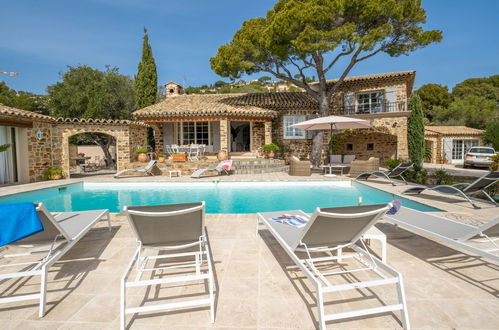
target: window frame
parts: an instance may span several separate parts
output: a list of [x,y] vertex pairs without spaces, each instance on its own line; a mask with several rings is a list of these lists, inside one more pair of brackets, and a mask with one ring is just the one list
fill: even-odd
[[[302,122],[306,120],[306,115],[284,115],[282,120],[283,128],[283,139],[292,140],[304,139],[303,140],[307,139],[307,135],[305,130],[300,129],[296,128],[289,128],[289,126]],[[291,130],[293,133],[293,135],[288,135],[288,130]],[[288,120],[293,117],[293,122],[291,123],[290,124]],[[298,136],[297,133],[301,133]]]
[[[177,144],[181,145],[200,144],[204,144],[208,146],[213,145],[212,128],[211,122],[207,121],[203,121],[201,122],[179,122],[175,123],[175,131],[176,129],[175,138]],[[198,132],[198,128],[198,124],[205,124],[207,124],[207,137],[208,143],[202,143],[198,141],[198,134],[203,132]],[[185,143],[184,140],[184,125],[186,124],[193,124],[193,142]],[[204,138],[200,138],[201,140],[205,140]],[[203,127],[200,125],[199,128]],[[189,140],[188,138],[185,140]]]
[[[375,91],[369,91],[359,92],[355,94],[355,105],[356,113],[374,113],[383,112],[383,106],[385,103],[385,90],[377,90]],[[361,96],[363,99],[367,99],[368,102],[360,102]],[[377,102],[373,102],[373,96],[376,95]],[[373,110],[378,109],[378,112]],[[367,96],[367,98],[364,97]]]

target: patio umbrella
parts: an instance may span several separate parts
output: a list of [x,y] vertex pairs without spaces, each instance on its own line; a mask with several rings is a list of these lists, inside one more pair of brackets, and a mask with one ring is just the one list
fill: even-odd
[[[329,116],[325,117],[321,117],[309,120],[292,125],[290,127],[306,130],[325,130],[330,129],[330,138],[332,139],[334,129],[339,130],[349,129],[370,128],[371,126],[370,122],[366,120],[359,119],[347,117],[337,116]],[[330,143],[330,153],[332,153],[332,146]]]

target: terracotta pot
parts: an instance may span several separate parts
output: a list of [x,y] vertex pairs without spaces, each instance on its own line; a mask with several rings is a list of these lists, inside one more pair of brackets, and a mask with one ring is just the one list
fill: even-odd
[[139,162],[146,162],[148,161],[148,157],[146,153],[139,153],[137,158]]
[[187,155],[185,154],[173,154],[172,158],[173,162],[186,162],[187,160]]
[[227,150],[223,149],[219,151],[217,155],[217,159],[220,161],[227,160],[228,158],[228,154]]
[[158,162],[160,163],[164,163],[166,159],[166,157],[158,157]]
[[270,150],[272,151],[270,151],[267,153],[267,157],[270,159],[274,159],[275,155],[274,151]]

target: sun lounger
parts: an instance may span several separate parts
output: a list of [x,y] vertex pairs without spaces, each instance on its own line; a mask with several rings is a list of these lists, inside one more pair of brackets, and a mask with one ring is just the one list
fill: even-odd
[[484,175],[475,181],[471,183],[459,183],[452,185],[440,185],[428,187],[426,186],[411,187],[403,192],[405,194],[419,194],[426,190],[430,190],[445,194],[455,195],[460,196],[464,198],[469,202],[476,208],[480,208],[468,197],[478,193],[483,193],[496,207],[498,204],[486,191],[487,188],[495,184],[499,179],[499,171],[494,171],[496,172],[491,172]]
[[151,160],[147,165],[146,167],[137,169],[126,169],[119,172],[114,175],[114,178],[117,178],[121,176],[126,173],[137,173],[149,175],[154,176],[154,175],[152,172],[153,167],[157,164],[157,160]]
[[[401,274],[371,254],[361,238],[374,224],[377,220],[391,208],[392,204],[379,204],[351,207],[319,208],[309,217],[301,211],[257,213],[257,219],[265,224],[268,229],[293,261],[302,271],[315,287],[318,312],[319,328],[324,329],[327,321],[337,320],[395,311],[401,311],[401,318],[404,328],[409,329],[407,309]],[[332,314],[325,314],[324,307],[324,295],[329,293],[391,284],[396,284],[398,296],[398,303],[371,308]],[[271,220],[284,214],[299,216],[308,219],[306,225],[300,228],[273,220]],[[361,271],[371,271],[380,278],[361,282],[353,282],[353,277],[347,275]],[[335,262],[335,260],[352,258],[360,264],[361,268],[353,269],[346,269]],[[350,279],[348,284],[332,284],[328,279],[332,276]],[[353,249],[354,253],[349,255],[341,254],[334,256],[329,254],[335,251],[339,252],[346,248]],[[324,268],[330,270],[337,265],[338,271],[323,272]],[[320,257],[311,257],[316,253],[320,253]]]
[[384,215],[383,219],[403,228],[418,234],[429,237],[435,240],[489,259],[499,263],[499,247],[496,242],[499,240],[499,217],[479,227],[477,227],[448,219],[435,215],[422,212],[401,206],[401,209],[394,215]]
[[[214,289],[213,268],[204,221],[205,209],[205,202],[147,206],[130,206],[123,208],[127,214],[130,225],[138,243],[138,247],[121,280],[120,328],[124,329],[126,325],[126,314],[131,314],[209,305],[212,324],[214,320]],[[205,299],[184,300],[175,302],[126,308],[126,289],[136,287],[159,286],[163,284],[174,283],[182,284],[203,281],[208,284],[209,297]],[[152,272],[157,275],[158,270],[163,276],[152,279],[142,279],[144,272]],[[132,266],[136,263],[137,273],[134,280],[128,281]],[[162,267],[155,267],[147,268],[150,261],[169,265]],[[162,272],[169,269],[180,269],[170,276],[165,276]],[[144,255],[149,251],[161,251],[161,254],[149,256]],[[170,251],[190,249],[191,251],[175,253],[169,253]],[[193,258],[193,261],[181,261],[177,259]],[[187,275],[189,268],[195,270]],[[206,270],[201,269],[206,264]]]
[[218,176],[224,173],[228,175],[230,175],[230,171],[232,166],[232,160],[225,160],[221,162],[214,168],[208,168],[196,170],[191,176],[193,178],[200,178],[205,172],[214,171],[218,172]]
[[[29,248],[30,252],[10,254],[4,254],[0,255],[0,259],[13,258],[18,259],[29,256],[38,255],[43,255],[44,257],[38,261],[33,262],[9,263],[0,265],[1,268],[7,268],[19,266],[23,267],[22,271],[0,274],[0,280],[28,278],[34,276],[40,276],[40,292],[35,294],[29,294],[0,298],[0,304],[21,301],[39,299],[39,317],[43,317],[45,313],[47,286],[47,274],[50,267],[56,262],[70,249],[100,220],[106,220],[111,231],[111,227],[108,210],[99,210],[57,213],[52,214],[41,204],[35,204],[36,211],[43,226],[43,230],[16,241],[6,246],[25,248]],[[35,248],[41,246],[48,246],[48,250],[42,251]]]
[[397,166],[391,170],[387,171],[376,171],[363,173],[357,176],[355,180],[362,180],[360,179],[367,180],[370,176],[374,176],[388,179],[393,186],[397,185],[393,182],[393,180],[391,179],[400,178],[406,185],[407,183],[405,179],[402,175],[403,173],[413,167],[413,163],[402,163]]

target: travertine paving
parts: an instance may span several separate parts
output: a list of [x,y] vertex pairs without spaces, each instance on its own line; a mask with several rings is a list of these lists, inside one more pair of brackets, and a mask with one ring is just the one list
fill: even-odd
[[[208,214],[206,222],[215,268],[217,295],[215,324],[209,323],[209,308],[139,314],[126,317],[129,329],[314,329],[317,324],[314,290],[264,227],[255,235],[256,215],[234,214]],[[388,263],[403,274],[411,324],[415,328],[497,329],[499,324],[499,265],[453,249],[385,223],[376,225],[388,236]],[[109,233],[104,227],[91,230],[50,272],[48,288],[48,312],[44,318],[38,319],[38,302],[24,302],[0,306],[0,329],[118,329],[120,278],[135,249],[135,242],[125,217],[121,214],[112,214],[113,231]],[[441,215],[477,225],[497,217],[497,208],[474,209],[460,200],[430,193],[423,196],[403,196],[446,210]],[[366,308],[392,303],[396,293],[392,287],[380,287],[375,290],[360,290],[331,295],[326,301],[326,311],[345,311],[351,308]],[[207,291],[203,283],[186,286],[164,286],[131,292],[128,303],[143,305],[170,302],[174,299],[205,297]],[[398,312],[371,317],[357,318],[346,321],[328,323],[328,328],[350,329],[401,328]],[[206,178],[201,180],[265,181],[270,180],[325,180],[323,176],[293,177],[283,174],[219,177]],[[33,293],[40,287],[36,278],[27,282],[19,281],[0,282],[0,295]],[[4,187],[0,195],[78,181],[65,180],[56,182]],[[370,180],[367,184],[397,194],[407,186],[392,186],[383,181]],[[190,181],[190,178],[129,178],[118,181]],[[96,181],[115,181],[110,176],[85,179]],[[373,245],[373,251],[379,251],[379,246]],[[368,275],[358,273],[360,278]]]
[[[216,319],[214,324],[209,323],[209,308],[140,314],[126,318],[130,329],[202,329],[209,328],[232,329],[313,329],[316,325],[316,308],[312,289],[304,276],[299,272],[263,225],[255,237],[255,215],[207,214],[207,227],[215,268],[215,277],[217,290]],[[499,266],[476,257],[459,252],[387,224],[381,223],[377,226],[388,235],[388,263],[403,274],[412,328],[455,328],[494,329],[499,323]],[[2,329],[118,329],[119,307],[119,280],[135,248],[135,243],[124,215],[115,214],[112,218],[114,228],[110,233],[104,227],[93,230],[51,269],[48,287],[48,312],[44,318],[38,319],[36,302],[27,302],[0,306],[0,322]],[[391,303],[395,293],[393,288],[380,288],[376,290],[362,290],[331,295],[326,308],[342,311],[352,307],[370,307]],[[133,304],[170,301],[168,299],[205,295],[206,289],[201,282],[199,285],[160,287],[133,293],[128,301]],[[328,323],[328,327],[345,329],[388,328],[400,328],[398,313],[373,317],[352,319],[346,322]],[[37,290],[37,280],[33,279],[26,283],[1,283],[0,288],[2,294],[15,292],[19,294]]]

